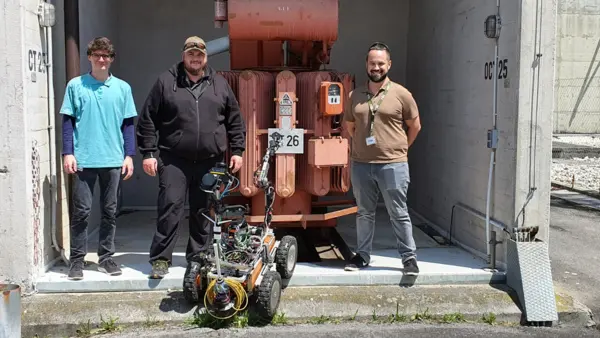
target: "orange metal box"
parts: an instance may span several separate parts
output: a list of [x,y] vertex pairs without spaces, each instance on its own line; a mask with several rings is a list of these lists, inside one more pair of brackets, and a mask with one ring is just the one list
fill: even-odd
[[327,116],[336,115],[340,115],[343,111],[344,98],[343,95],[344,90],[342,84],[338,82],[323,82],[320,87],[319,94],[319,107],[321,114]]
[[344,166],[348,164],[348,139],[338,138],[326,139],[309,139],[307,152],[308,154],[308,162],[311,166],[319,168],[321,167],[340,166]]

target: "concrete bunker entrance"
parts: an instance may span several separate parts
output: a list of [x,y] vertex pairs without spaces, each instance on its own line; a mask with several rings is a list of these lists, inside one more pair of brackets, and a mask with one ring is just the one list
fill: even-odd
[[[466,217],[468,211],[449,216],[453,206],[462,201],[476,205],[478,210],[484,210],[485,189],[474,191],[473,186],[480,188],[487,182],[489,150],[482,146],[475,150],[465,133],[465,129],[474,130],[470,125],[461,130],[453,121],[433,119],[434,106],[451,98],[428,89],[430,85],[418,72],[430,69],[419,53],[428,49],[440,51],[444,48],[432,40],[420,39],[421,35],[412,28],[428,13],[443,13],[444,9],[407,0],[388,3],[385,7],[359,3],[351,5],[339,4],[339,38],[333,45],[330,64],[326,68],[349,73],[356,77],[355,83],[365,82],[364,53],[372,41],[381,40],[391,45],[393,65],[389,76],[413,91],[423,115],[424,130],[412,151],[411,172],[414,176],[409,191],[409,204],[421,273],[414,281],[403,278],[396,242],[384,204],[378,206],[372,267],[359,272],[343,271],[344,260],[356,246],[355,214],[347,214],[336,219],[335,227],[285,227],[274,224],[278,233],[290,232],[298,237],[301,251],[296,271],[288,285],[399,284],[502,283],[505,277],[503,272],[488,271],[486,261],[479,256],[452,243],[446,232],[461,235],[483,246],[485,236],[481,236],[481,215],[470,216],[477,224]],[[101,4],[79,2],[79,22],[98,13],[111,13],[105,22],[92,22],[78,27],[79,54],[84,56],[86,43],[95,36],[106,35],[115,43],[118,55],[111,71],[132,85],[137,108],[141,108],[149,89],[158,74],[179,60],[181,47],[185,38],[191,35],[200,35],[207,41],[213,41],[227,34],[227,28],[213,28],[213,2],[186,1],[176,8],[159,2],[152,2],[153,6],[144,6],[145,1],[108,1]],[[188,213],[182,222],[170,272],[164,280],[149,280],[148,252],[156,225],[156,204],[157,180],[143,173],[141,156],[135,159],[136,173],[130,181],[123,182],[120,194],[120,213],[117,221],[115,261],[123,268],[123,276],[111,277],[97,271],[96,249],[100,214],[97,189],[94,210],[90,219],[88,265],[84,273],[84,280],[71,282],[66,279],[68,268],[60,262],[37,280],[38,292],[81,292],[180,289],[186,264],[184,257],[188,234]],[[481,32],[481,19],[496,10],[493,5],[477,10],[481,15],[466,20],[481,36],[481,44],[490,51],[476,56],[485,59],[493,57],[493,47]],[[376,8],[386,8],[376,20],[389,26],[363,29],[359,32],[353,27],[365,13]],[[224,52],[210,57],[209,62],[216,70],[227,71],[243,54],[238,51],[235,58]],[[469,158],[461,150],[476,152],[470,159],[477,161],[462,173],[456,163]],[[436,182],[446,189],[449,185],[446,175],[463,184],[455,191],[438,191]],[[471,47],[472,36],[458,38],[456,48]],[[82,57],[77,62],[81,73],[89,70],[88,59]],[[460,83],[456,88],[457,96],[465,96],[474,88],[463,88]],[[445,110],[450,115],[461,112],[463,107],[448,106]],[[442,146],[454,137],[457,150],[450,150]],[[437,172],[429,163],[444,165],[447,171]],[[329,206],[327,212],[345,209],[349,205]],[[344,196],[332,197],[346,200],[352,196],[350,191]],[[440,125],[446,122],[454,126],[445,130]],[[449,158],[446,151],[458,153],[457,157]],[[485,90],[491,100],[491,83]],[[447,84],[457,79],[447,77],[443,82]],[[444,70],[435,68],[433,78]],[[430,219],[445,225],[440,229]],[[450,6],[452,10],[459,13],[462,9]],[[61,91],[57,89],[57,98],[62,98]],[[324,206],[314,211],[322,214]],[[396,19],[399,12],[405,20]],[[470,180],[478,182],[469,187]],[[447,231],[451,223],[455,227]]]

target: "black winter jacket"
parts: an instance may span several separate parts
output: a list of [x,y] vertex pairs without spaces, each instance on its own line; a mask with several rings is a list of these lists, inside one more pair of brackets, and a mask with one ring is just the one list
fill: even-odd
[[167,71],[160,75],[152,88],[142,108],[137,127],[138,146],[144,158],[154,157],[154,153],[159,149],[164,150],[184,158],[195,161],[216,157],[224,153],[229,145],[232,151],[232,155],[242,155],[245,149],[245,140],[246,136],[245,125],[240,111],[238,102],[231,88],[225,78],[214,71],[211,67],[207,66],[205,70],[205,77],[201,85],[200,94],[197,99],[187,84],[187,76],[184,70],[182,62],[174,65]]

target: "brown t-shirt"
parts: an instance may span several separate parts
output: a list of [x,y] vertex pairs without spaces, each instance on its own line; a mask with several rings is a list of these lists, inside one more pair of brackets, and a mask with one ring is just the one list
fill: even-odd
[[[355,123],[355,131],[351,143],[351,159],[358,162],[377,163],[407,162],[408,145],[407,136],[405,130],[405,121],[416,118],[419,114],[417,105],[411,93],[401,85],[390,80],[390,86],[388,91],[375,114],[372,135],[375,140],[375,144],[367,145],[367,138],[371,136],[369,132],[371,121],[371,114],[369,108],[368,86],[366,85],[357,88],[351,92],[349,101],[344,112],[344,120]],[[385,87],[385,83],[372,100],[373,105],[377,105]]]

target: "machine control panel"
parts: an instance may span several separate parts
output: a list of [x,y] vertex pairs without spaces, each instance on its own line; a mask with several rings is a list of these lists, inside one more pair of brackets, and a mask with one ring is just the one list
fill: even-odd
[[343,85],[338,82],[322,82],[320,89],[319,96],[320,110],[323,115],[327,116],[334,115],[340,115],[343,111]]

